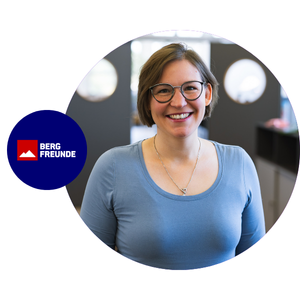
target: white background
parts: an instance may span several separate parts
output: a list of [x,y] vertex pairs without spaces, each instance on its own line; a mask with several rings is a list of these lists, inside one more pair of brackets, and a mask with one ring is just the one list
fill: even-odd
[[241,46],[259,58],[272,72],[287,92],[299,121],[299,73],[300,67],[299,52],[299,10],[297,2],[292,0],[280,1],[253,0],[249,1],[130,1],[109,2],[93,1],[19,1],[2,2],[0,11],[1,45],[1,94],[1,158],[0,277],[0,299],[6,299],[118,299],[182,299],[189,298],[222,299],[299,299],[299,274],[300,262],[299,227],[299,183],[296,187],[287,207],[278,222],[262,240],[239,257],[213,267],[191,271],[168,271],[151,268],[133,262],[108,249],[85,227],[72,205],[65,188],[52,191],[42,191],[31,188],[19,181],[10,168],[6,153],[7,142],[10,132],[18,121],[31,112],[44,109],[51,109],[65,112],[74,91],[88,71],[104,56],[122,44],[139,36],[162,30],[198,30],[221,36]]

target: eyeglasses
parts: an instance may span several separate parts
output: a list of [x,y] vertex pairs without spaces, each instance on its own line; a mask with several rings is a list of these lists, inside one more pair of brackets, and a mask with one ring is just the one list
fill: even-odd
[[165,83],[161,83],[154,85],[149,88],[155,100],[160,103],[166,103],[170,101],[173,97],[175,93],[175,88],[180,88],[181,93],[184,97],[186,100],[193,101],[199,98],[202,93],[205,82],[195,81],[189,81],[184,83],[180,86],[173,86],[170,84]]

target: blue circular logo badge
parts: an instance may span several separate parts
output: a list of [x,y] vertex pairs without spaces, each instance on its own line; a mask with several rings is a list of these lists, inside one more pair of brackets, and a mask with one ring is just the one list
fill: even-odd
[[10,165],[17,177],[29,186],[39,189],[48,190],[60,188],[68,184],[78,176],[82,169],[85,163],[87,154],[87,146],[85,137],[79,125],[70,117],[60,112],[47,110],[38,111],[28,115],[18,122],[11,133],[8,142],[7,152]]

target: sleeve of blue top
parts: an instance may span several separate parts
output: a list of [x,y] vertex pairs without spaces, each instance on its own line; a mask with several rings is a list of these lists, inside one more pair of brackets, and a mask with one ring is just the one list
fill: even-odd
[[111,248],[114,249],[115,245],[115,238],[117,227],[117,221],[113,209],[113,188],[115,183],[113,153],[111,151],[103,154],[97,161],[90,175],[86,188],[81,208],[80,216],[85,223],[95,235]]
[[241,237],[239,243],[236,248],[236,256],[246,250],[258,241],[265,233],[265,225],[264,216],[261,197],[260,186],[256,169],[253,162],[247,153],[244,151],[243,160],[244,182],[248,200],[242,214],[242,232]]

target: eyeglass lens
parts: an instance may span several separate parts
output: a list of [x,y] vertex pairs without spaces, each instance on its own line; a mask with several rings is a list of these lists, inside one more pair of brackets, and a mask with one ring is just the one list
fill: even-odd
[[[202,89],[202,85],[200,82],[196,81],[191,81],[193,82],[188,82],[184,83],[181,87],[181,91],[184,97],[188,100],[196,100],[201,95]],[[171,99],[174,94],[174,88],[172,85],[166,84],[160,84],[158,85],[153,87],[152,90],[153,95],[157,101],[164,102],[171,100]]]

